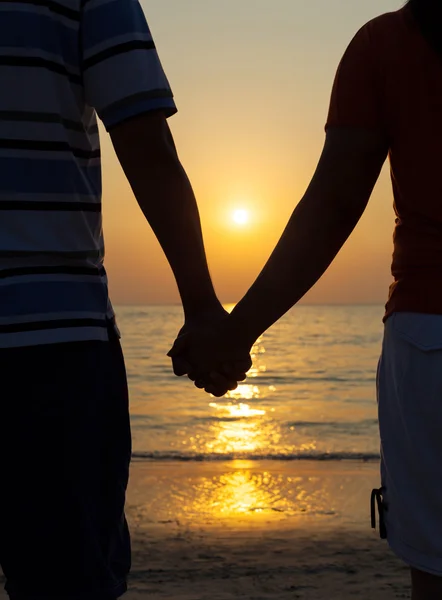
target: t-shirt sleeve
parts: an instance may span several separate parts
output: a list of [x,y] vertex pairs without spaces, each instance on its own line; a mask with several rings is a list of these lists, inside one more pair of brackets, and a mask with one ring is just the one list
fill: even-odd
[[177,112],[170,86],[161,64],[157,51],[142,9],[138,0],[86,0],[83,7],[81,30],[82,65],[85,99],[88,105],[94,108],[108,130],[127,119],[152,110],[163,110],[168,117]]
[[339,65],[334,82],[326,127],[342,126],[368,128],[382,128],[383,121],[382,116],[382,87],[380,71],[376,53],[376,47],[371,37],[370,24],[366,24],[356,35],[348,47]]

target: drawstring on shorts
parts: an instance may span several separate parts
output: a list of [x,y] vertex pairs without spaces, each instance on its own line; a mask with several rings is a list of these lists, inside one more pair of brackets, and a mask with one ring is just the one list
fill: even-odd
[[387,539],[387,531],[386,529],[384,512],[387,508],[384,501],[384,497],[385,487],[381,487],[380,489],[373,489],[371,496],[371,527],[376,530],[376,505],[377,505],[379,520],[379,531],[381,539]]

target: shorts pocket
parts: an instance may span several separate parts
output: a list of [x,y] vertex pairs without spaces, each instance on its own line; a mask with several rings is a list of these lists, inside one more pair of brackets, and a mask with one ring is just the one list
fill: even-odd
[[402,340],[411,344],[423,352],[428,352],[442,350],[442,315],[437,315],[414,313],[407,313],[395,313],[387,323],[396,336],[399,336]]

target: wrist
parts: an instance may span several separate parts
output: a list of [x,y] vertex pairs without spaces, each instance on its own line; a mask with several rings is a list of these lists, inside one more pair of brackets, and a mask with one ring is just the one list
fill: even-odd
[[198,296],[191,298],[183,299],[183,309],[186,322],[203,319],[207,316],[209,318],[218,313],[221,314],[226,313],[215,293],[202,296]]
[[230,331],[232,335],[237,340],[239,345],[250,351],[253,346],[260,335],[247,315],[242,315],[240,310],[236,310],[235,307],[226,322],[226,326]]

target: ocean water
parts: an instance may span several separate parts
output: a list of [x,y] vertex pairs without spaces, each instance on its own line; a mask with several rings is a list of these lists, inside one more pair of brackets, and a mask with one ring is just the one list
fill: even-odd
[[125,354],[130,392],[134,460],[222,461],[229,460],[355,460],[374,461],[379,459],[379,441],[375,385],[376,369],[381,347],[383,306],[296,307],[260,338],[253,349],[253,366],[246,381],[235,391],[220,399],[214,398],[195,388],[187,378],[178,378],[173,375],[167,353],[182,323],[182,310],[175,306],[146,306],[142,307],[117,307],[116,311]]

